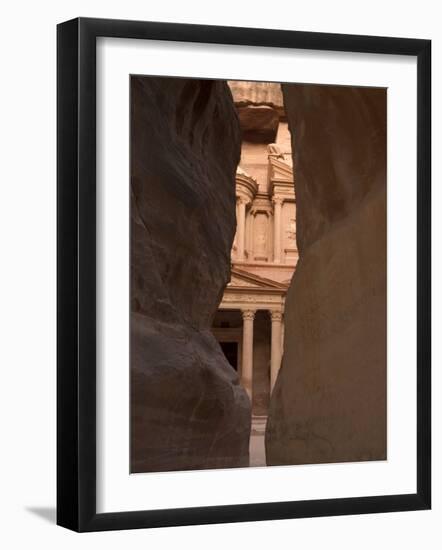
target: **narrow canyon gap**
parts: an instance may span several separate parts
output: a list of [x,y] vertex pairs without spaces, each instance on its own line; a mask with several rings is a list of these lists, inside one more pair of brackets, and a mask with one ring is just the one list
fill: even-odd
[[299,259],[286,299],[284,353],[282,364],[271,399],[266,432],[266,465],[281,465],[386,459],[386,191],[386,89],[286,84],[282,86],[293,146],[297,211],[297,240]]
[[131,472],[143,472],[248,466],[251,413],[250,402],[233,369],[228,363],[210,330],[212,320],[230,276],[230,253],[235,230],[235,175],[240,155],[240,130],[230,91],[225,81],[140,77],[131,77],[131,438]]

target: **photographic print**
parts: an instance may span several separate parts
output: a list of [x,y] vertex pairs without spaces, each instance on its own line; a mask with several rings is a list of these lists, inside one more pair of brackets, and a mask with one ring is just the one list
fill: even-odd
[[431,40],[139,21],[76,18],[57,26],[57,524],[79,532],[427,510],[431,503]]
[[386,303],[386,126],[387,90],[383,88],[217,80],[131,75],[130,80],[130,220],[130,473],[255,467],[387,460]]

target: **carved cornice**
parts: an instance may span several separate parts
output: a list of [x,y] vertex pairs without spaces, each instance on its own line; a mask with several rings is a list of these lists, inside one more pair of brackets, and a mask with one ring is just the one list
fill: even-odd
[[271,203],[270,199],[267,193],[266,194],[260,193],[258,193],[255,198],[254,200],[254,204],[264,207],[270,207]]
[[271,210],[267,207],[263,206],[265,207],[256,206],[256,208],[254,205],[251,207],[250,214],[255,217],[257,215],[255,214],[261,213],[265,215],[270,218],[272,214]]
[[[233,289],[235,286],[241,288],[247,287],[248,289],[270,291],[286,292],[287,286],[273,279],[265,278],[254,273],[242,270],[232,265],[231,279],[226,289]],[[268,263],[263,264],[268,267]]]
[[238,165],[236,176],[236,190],[237,196],[243,196],[247,198],[249,202],[253,200],[256,195],[258,191],[258,185],[257,180],[249,175],[242,169]]

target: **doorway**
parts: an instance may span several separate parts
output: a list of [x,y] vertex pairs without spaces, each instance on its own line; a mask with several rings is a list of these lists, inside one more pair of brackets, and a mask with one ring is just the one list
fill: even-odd
[[227,360],[232,367],[238,372],[238,342],[220,342],[221,348]]

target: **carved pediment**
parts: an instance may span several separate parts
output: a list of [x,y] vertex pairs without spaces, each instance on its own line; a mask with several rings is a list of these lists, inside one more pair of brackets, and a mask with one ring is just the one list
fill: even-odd
[[264,288],[264,286],[237,276],[232,276],[228,286],[247,288]]
[[290,182],[290,183],[294,181],[293,176],[293,169],[291,165],[284,161],[278,158],[273,157],[269,157],[269,172],[270,180],[275,180],[279,181]]
[[263,289],[271,289],[286,290],[287,286],[278,282],[268,279],[259,276],[236,268],[233,268],[231,272],[231,279],[229,283],[228,282],[228,287],[240,288]]

